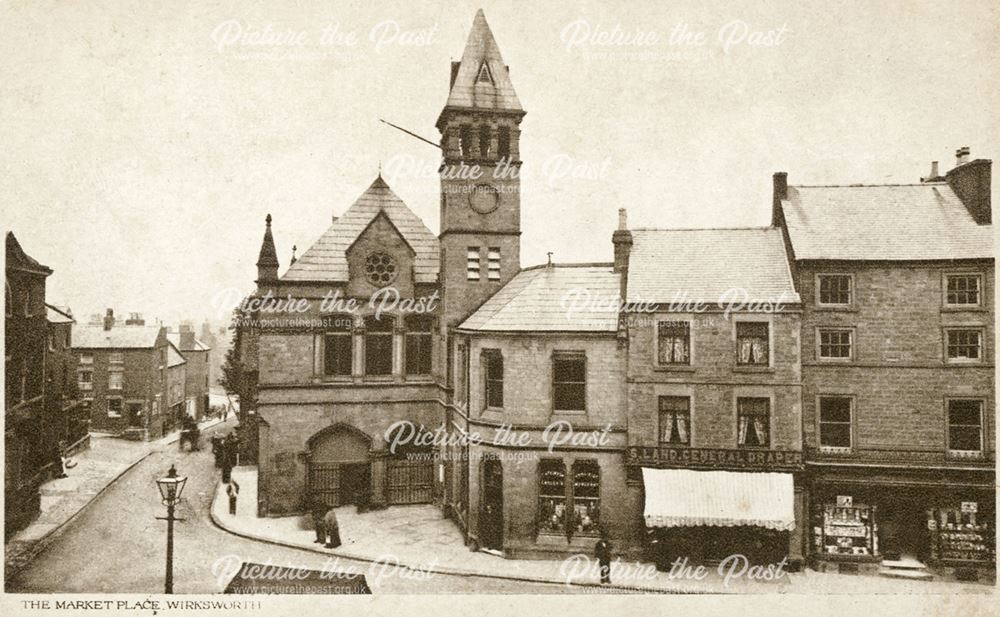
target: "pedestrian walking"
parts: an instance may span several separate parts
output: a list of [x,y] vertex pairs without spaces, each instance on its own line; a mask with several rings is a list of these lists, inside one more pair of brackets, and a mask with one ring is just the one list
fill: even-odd
[[339,532],[339,526],[335,511],[332,507],[325,514],[323,524],[327,541],[325,545],[328,548],[338,548],[341,544],[341,540]]
[[211,445],[215,467],[218,469],[222,467],[222,438],[216,434],[211,437]]
[[227,487],[227,494],[229,498],[229,513],[234,516],[236,515],[238,495],[239,495],[239,484],[234,480],[230,480]]
[[600,583],[603,585],[611,583],[610,574],[611,554],[612,546],[607,538],[606,530],[602,527],[600,531],[600,538],[595,545],[595,556],[598,560],[600,572]]
[[320,496],[313,496],[311,503],[311,514],[316,536],[314,543],[324,544],[326,540],[325,523],[324,519],[328,509]]

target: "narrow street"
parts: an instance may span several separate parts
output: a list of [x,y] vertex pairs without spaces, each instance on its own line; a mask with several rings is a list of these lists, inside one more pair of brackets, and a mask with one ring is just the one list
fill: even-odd
[[[209,512],[218,475],[207,442],[201,452],[181,453],[175,444],[152,454],[112,485],[35,559],[7,584],[8,593],[163,593],[165,554],[165,522],[155,518],[165,514],[155,482],[173,463],[188,480],[177,515],[185,520],[175,525],[174,593],[220,593],[228,580],[218,580],[212,565],[226,556],[259,563],[321,569],[328,559],[320,554],[248,540],[222,531],[211,522]],[[390,571],[381,577],[366,576],[374,593],[564,593],[570,590],[564,586],[438,574],[428,577],[403,577]],[[368,574],[370,564],[341,559],[340,564]],[[232,428],[232,422],[205,431],[203,444],[213,432],[226,432]]]

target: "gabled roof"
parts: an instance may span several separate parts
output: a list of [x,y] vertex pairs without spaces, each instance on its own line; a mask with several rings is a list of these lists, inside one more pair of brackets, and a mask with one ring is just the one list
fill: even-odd
[[102,325],[82,324],[73,329],[73,349],[97,349],[154,348],[159,334],[159,327],[153,326],[115,326],[105,332]]
[[211,348],[196,337],[193,338],[193,344],[185,348],[182,344],[182,339],[179,332],[167,332],[166,336],[169,342],[182,352],[195,351],[209,351]]
[[794,287],[781,232],[778,228],[733,228],[729,229],[632,229],[633,243],[630,255],[627,291],[628,302],[684,303],[699,302],[714,304],[747,301],[798,303],[800,299]]
[[40,263],[25,252],[12,232],[8,232],[6,236],[6,268],[13,270],[20,270],[48,276],[53,272],[51,268]]
[[75,319],[72,317],[72,313],[68,307],[60,307],[46,303],[47,321],[51,323],[75,323]]
[[898,185],[789,186],[787,199],[781,202],[795,259],[880,260],[939,260],[993,257],[992,227],[975,222],[965,206],[946,182]]
[[280,278],[284,281],[304,281],[347,282],[349,277],[346,251],[381,211],[396,228],[414,252],[414,275],[416,283],[436,283],[439,267],[439,245],[437,237],[426,227],[422,221],[388,186],[380,175],[372,184],[342,216],[335,220],[327,230]]
[[[519,112],[523,110],[510,80],[508,67],[504,61],[492,32],[486,21],[484,13],[481,8],[476,14],[459,66],[446,103],[446,107],[454,107],[514,111]],[[484,63],[487,68],[488,78],[480,79]]]
[[562,264],[529,268],[520,272],[459,326],[461,329],[489,332],[541,332],[550,331],[615,332],[617,328],[617,300],[619,296],[619,276],[614,273],[611,264]]
[[173,343],[167,344],[167,365],[169,369],[186,363],[186,360]]

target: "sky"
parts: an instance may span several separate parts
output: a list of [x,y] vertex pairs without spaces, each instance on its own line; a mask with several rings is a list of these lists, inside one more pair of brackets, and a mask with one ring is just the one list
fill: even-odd
[[459,59],[477,8],[484,8],[526,115],[522,123],[522,266],[543,263],[549,250],[557,262],[610,261],[618,208],[627,208],[632,227],[737,227],[769,224],[772,172],[787,171],[790,184],[908,183],[928,174],[932,159],[948,170],[959,146],[970,146],[973,158],[995,158],[1000,138],[999,4],[988,2],[845,2],[832,11],[828,2],[377,2],[307,1],[272,2],[0,1],[0,221],[31,255],[55,270],[48,283],[49,303],[69,305],[80,318],[113,306],[119,315],[134,311],[165,322],[223,316],[232,296],[252,290],[265,216],[269,212],[283,272],[294,244],[301,254],[370,184],[381,169],[389,185],[436,233],[439,227],[438,149],[377,122],[381,117],[436,142],[435,122],[447,96],[450,61]]

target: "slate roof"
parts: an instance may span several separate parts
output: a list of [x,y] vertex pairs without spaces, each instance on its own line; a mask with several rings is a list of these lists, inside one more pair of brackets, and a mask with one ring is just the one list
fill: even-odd
[[902,185],[804,186],[790,186],[782,207],[796,259],[881,260],[933,260],[993,257],[992,227],[977,224],[948,184],[943,182]]
[[186,361],[182,355],[172,343],[167,346],[167,366],[170,368],[186,363]]
[[60,307],[46,303],[47,321],[51,323],[75,323],[75,319],[72,317],[72,313],[68,307]]
[[[455,107],[515,111],[523,111],[509,77],[509,70],[503,59],[494,36],[487,23],[484,13],[481,8],[476,14],[459,66],[457,74],[449,92],[446,107]],[[487,66],[491,80],[480,80],[479,75],[484,62]]]
[[196,337],[193,338],[194,342],[192,347],[188,348],[183,348],[181,344],[181,337],[179,332],[167,332],[166,336],[169,342],[182,352],[191,351],[209,351],[210,347],[201,341]]
[[134,348],[153,348],[159,333],[159,327],[153,326],[116,326],[105,332],[102,325],[93,325],[85,324],[76,326],[73,330],[73,349],[90,349],[104,348],[111,349]]
[[[781,233],[778,228],[732,228],[728,229],[632,229],[633,246],[630,254],[627,297],[629,303],[644,302],[669,303],[700,302],[716,304],[721,302],[762,301],[796,303],[801,300],[795,291]],[[741,295],[725,296],[735,290]]]
[[380,212],[384,212],[415,253],[414,274],[416,283],[436,283],[439,269],[439,245],[437,237],[427,228],[419,217],[396,196],[380,176],[372,184],[343,215],[336,219],[323,235],[279,278],[284,281],[304,281],[347,282],[349,277],[346,251],[363,231]]
[[558,264],[550,267],[540,266],[523,270],[518,274],[461,324],[460,328],[467,330],[506,332],[539,332],[552,331],[615,332],[617,327],[617,300],[619,296],[619,276],[613,272],[612,264]]

